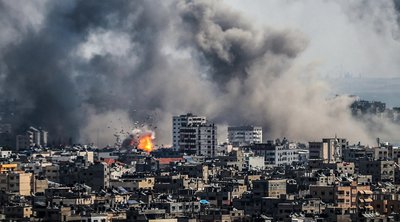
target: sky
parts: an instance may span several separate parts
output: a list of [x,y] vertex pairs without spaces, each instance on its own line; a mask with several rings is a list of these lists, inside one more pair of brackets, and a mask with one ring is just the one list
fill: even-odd
[[311,1],[273,0],[269,1],[211,0],[170,0],[164,1],[146,0],[98,2],[93,0],[60,2],[41,0],[28,1],[0,1],[0,94],[2,98],[16,99],[22,105],[19,126],[30,125],[47,129],[53,138],[63,140],[71,137],[75,142],[86,143],[96,142],[100,146],[114,143],[116,133],[125,135],[140,127],[155,131],[156,142],[160,145],[171,144],[172,116],[190,112],[207,117],[219,127],[219,142],[226,139],[226,125],[260,124],[264,130],[264,138],[272,139],[286,137],[292,140],[304,142],[337,135],[348,138],[352,142],[374,143],[376,137],[388,140],[397,140],[398,127],[385,119],[372,117],[367,122],[353,118],[348,108],[354,99],[346,95],[355,94],[362,98],[386,102],[391,106],[400,105],[398,97],[399,73],[399,16],[394,1]]
[[309,40],[309,45],[302,55],[303,62],[320,62],[321,77],[340,77],[349,73],[355,77],[399,77],[399,56],[400,44],[398,20],[393,1],[327,1],[313,1],[309,0],[301,1],[286,0],[282,1],[270,1],[254,0],[251,5],[243,0],[226,1],[234,8],[242,12],[253,22],[257,23],[261,26],[270,26],[280,28],[290,28],[297,29],[306,35]]
[[306,34],[310,41],[309,45],[300,58],[305,63],[316,63],[318,76],[331,83],[331,94],[352,94],[360,96],[362,99],[385,102],[390,107],[400,106],[399,70],[400,40],[398,20],[398,14],[395,10],[395,2],[391,1],[312,1],[308,0],[302,1],[285,0],[281,1],[269,1],[255,0],[250,4],[239,0],[225,1],[236,9],[244,14],[252,21],[262,26],[270,26],[297,29]]

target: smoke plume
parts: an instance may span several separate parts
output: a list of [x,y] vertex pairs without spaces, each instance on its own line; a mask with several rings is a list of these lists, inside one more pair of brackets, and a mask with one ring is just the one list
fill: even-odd
[[[164,1],[146,0],[124,1],[31,1],[0,1],[0,28],[6,31],[0,32],[0,92],[3,97],[15,99],[25,105],[21,124],[43,126],[56,138],[72,137],[76,141],[87,143],[113,144],[111,130],[119,127],[127,129],[131,123],[138,120],[157,125],[157,140],[159,144],[171,144],[171,116],[189,112],[204,115],[218,124],[252,124],[264,126],[266,138],[284,137],[304,141],[337,135],[371,144],[381,131],[391,139],[395,126],[378,130],[352,118],[348,107],[353,100],[345,96],[326,99],[330,91],[329,85],[317,78],[315,70],[317,65],[312,62],[306,63],[299,58],[312,40],[300,31],[283,27],[262,27],[256,25],[222,1],[206,0],[176,0]],[[116,123],[122,119],[121,127]]]

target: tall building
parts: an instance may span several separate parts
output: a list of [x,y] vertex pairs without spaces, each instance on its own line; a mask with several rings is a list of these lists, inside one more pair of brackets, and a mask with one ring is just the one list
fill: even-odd
[[217,126],[213,124],[201,124],[203,125],[188,126],[182,127],[180,131],[179,147],[180,151],[192,155],[201,155],[210,157],[214,157],[217,144]]
[[188,113],[186,114],[177,116],[173,116],[173,147],[175,150],[179,150],[180,133],[181,127],[194,126],[206,124],[207,121],[205,117],[193,115],[192,113]]
[[16,136],[16,150],[22,150],[27,149],[31,147],[43,147],[47,145],[48,135],[47,131],[36,129],[37,128],[31,126],[24,134]]
[[248,145],[256,143],[262,143],[262,127],[254,126],[230,126],[232,127],[228,127],[228,142],[235,146],[241,146]]
[[15,142],[12,130],[12,125],[8,123],[1,123],[1,119],[0,122],[0,146],[9,147],[13,147],[15,146]]
[[26,133],[29,137],[31,141],[34,146],[42,144],[41,143],[40,138],[41,140],[40,132],[39,130],[31,126],[26,132]]
[[48,140],[48,132],[44,130],[40,130],[40,142],[41,146],[47,146]]
[[347,148],[348,144],[347,140],[342,138],[325,138],[320,142],[309,142],[309,158],[312,159],[322,159],[324,162],[329,163],[333,163],[338,162],[341,160],[343,151]]
[[215,156],[215,151],[217,144],[217,128],[215,124],[207,123],[206,117],[202,117],[198,116],[189,113],[187,114],[173,117],[173,146],[175,150],[188,154],[193,155]]

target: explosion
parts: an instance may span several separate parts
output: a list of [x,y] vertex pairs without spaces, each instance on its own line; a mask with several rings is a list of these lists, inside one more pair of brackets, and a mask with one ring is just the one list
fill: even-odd
[[148,153],[149,153],[154,149],[153,140],[154,138],[152,133],[145,133],[139,136],[139,143],[137,147],[142,150]]
[[142,150],[148,153],[150,153],[155,147],[154,143],[153,142],[155,138],[155,132],[152,130],[148,129],[148,127],[144,126],[140,128],[134,128],[132,132],[129,135],[124,141],[122,145],[122,147],[126,147],[135,148]]

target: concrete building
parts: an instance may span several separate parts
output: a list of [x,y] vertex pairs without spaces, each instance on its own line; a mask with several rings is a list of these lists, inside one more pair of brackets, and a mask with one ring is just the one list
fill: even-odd
[[54,164],[52,165],[44,166],[43,169],[43,173],[46,178],[50,181],[57,183],[61,182],[60,181],[60,166],[56,164]]
[[275,197],[279,198],[281,195],[285,195],[286,193],[286,188],[287,180],[285,179],[275,179],[273,180],[259,180],[253,181],[253,192],[255,197]]
[[217,127],[213,125],[186,126],[181,128],[180,132],[179,147],[180,152],[185,153],[191,155],[202,155],[211,157],[215,156],[215,149],[217,145]]
[[350,176],[354,175],[355,171],[355,164],[351,162],[339,162],[341,163],[336,163],[336,170],[340,177],[341,176]]
[[40,145],[44,147],[47,146],[48,142],[48,132],[42,129],[40,131]]
[[94,152],[92,151],[80,151],[76,152],[77,157],[78,156],[80,156],[84,157],[85,161],[87,161],[89,163],[94,163]]
[[74,163],[70,162],[64,163],[60,162],[58,169],[55,169],[56,172],[49,174],[54,176],[55,178],[59,177],[59,183],[64,184],[68,186],[73,186],[78,183],[86,184],[92,188],[92,189],[97,191],[102,189],[106,189],[110,187],[110,167],[106,163],[102,162],[96,162],[86,167],[82,162],[84,162],[83,158],[79,159],[76,159]]
[[347,148],[342,150],[342,160],[348,162],[356,162],[362,160],[374,159],[374,150],[360,145],[351,145],[353,146],[348,146]]
[[175,150],[179,150],[180,134],[181,127],[192,126],[196,126],[206,124],[207,121],[205,117],[193,115],[192,113],[188,113],[186,114],[177,116],[173,116],[173,125],[172,129],[173,135],[172,134],[173,142],[173,147]]
[[13,193],[24,196],[30,196],[32,191],[33,191],[32,186],[32,173],[28,173],[15,171],[13,172],[1,173],[0,176],[0,190],[7,192]]
[[295,162],[299,162],[299,151],[295,143],[290,143],[284,140],[282,143],[274,143],[273,141],[269,141],[266,143],[254,144],[249,147],[254,153],[255,155],[259,156],[263,156],[265,161],[265,165],[274,166],[279,166],[290,165]]
[[32,144],[30,140],[29,136],[25,135],[17,135],[16,138],[16,150],[23,150],[27,149],[32,146],[30,145]]
[[245,164],[248,170],[263,170],[265,168],[265,164],[264,157],[260,156],[250,156],[245,158]]
[[153,177],[149,177],[145,178],[123,178],[116,180],[111,180],[110,183],[110,187],[116,188],[121,187],[129,191],[140,190],[152,190],[155,184],[155,178]]
[[0,173],[8,172],[12,171],[16,171],[18,166],[18,164],[14,163],[10,163],[8,164],[0,164]]
[[251,145],[250,148],[253,153],[257,156],[263,156],[264,158],[265,164],[272,165],[276,164],[275,163],[275,153],[276,155],[275,148],[276,150],[275,144],[271,141],[266,142],[268,143],[255,144]]
[[25,221],[29,220],[29,219],[32,215],[32,207],[30,206],[23,206],[16,205],[18,206],[9,206],[5,207],[4,212],[4,213],[9,221],[20,221],[21,219],[25,219]]
[[166,213],[170,214],[172,217],[176,217],[183,216],[186,214],[200,213],[200,204],[198,201],[194,202],[190,201],[186,202],[173,202],[169,201],[167,202],[159,202],[152,204],[152,207],[160,209],[165,209]]
[[218,144],[217,148],[216,149],[216,156],[219,156],[227,154],[233,151],[233,150],[237,150],[237,147],[233,147],[233,145],[232,144],[224,143],[222,144]]
[[309,142],[309,159],[319,159],[324,155],[320,154],[322,153],[322,149],[323,143],[321,142]]
[[324,162],[329,163],[333,163],[338,162],[341,160],[342,156],[342,151],[347,148],[348,144],[347,140],[342,138],[325,138],[320,142],[309,142],[309,158],[312,159],[322,159]]
[[319,198],[325,203],[334,204],[335,202],[335,187],[332,185],[311,185],[309,186],[310,194],[313,198]]
[[0,158],[6,159],[10,158],[12,151],[8,150],[3,150],[1,146],[0,148]]
[[393,161],[383,161],[377,160],[371,161],[367,160],[363,160],[363,161],[356,162],[358,169],[359,173],[365,175],[372,175],[372,182],[394,182],[395,168],[395,162]]
[[185,153],[191,155],[200,155],[210,157],[214,157],[216,152],[217,146],[217,127],[215,124],[207,123],[206,118],[204,117],[199,117],[189,113],[187,115],[173,116],[173,145],[174,149],[182,153]]
[[89,166],[86,171],[83,172],[83,177],[81,174],[81,177],[85,182],[90,187],[95,190],[106,189],[110,187],[110,170],[106,163],[101,162],[97,162],[92,165]]
[[262,143],[262,127],[254,126],[231,126],[229,127],[228,128],[228,142],[233,145],[236,146],[241,146],[248,145],[256,143]]
[[16,136],[16,150],[23,150],[27,149],[31,147],[43,147],[47,146],[48,139],[48,135],[47,131],[36,129],[37,128],[31,126],[24,134]]
[[284,143],[286,144],[277,145],[275,151],[275,165],[277,166],[290,165],[295,162],[298,162],[299,160],[299,152],[297,149],[297,145],[294,143]]

